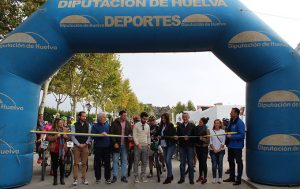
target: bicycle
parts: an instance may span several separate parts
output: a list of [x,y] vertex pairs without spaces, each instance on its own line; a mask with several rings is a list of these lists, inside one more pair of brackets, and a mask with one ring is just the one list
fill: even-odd
[[46,168],[48,166],[47,159],[45,156],[46,156],[46,153],[45,153],[48,147],[49,143],[49,142],[44,139],[42,139],[41,143],[42,157],[42,161],[41,165],[42,169],[41,176],[41,180],[43,181],[45,180]]
[[67,147],[68,149],[66,153],[64,161],[65,171],[65,177],[68,178],[72,172],[73,168],[73,153],[71,149],[74,147],[74,143],[72,141],[68,141],[70,142],[67,142]]
[[152,142],[150,147],[153,152],[154,162],[154,164],[156,168],[157,177],[157,181],[160,182],[160,177],[162,173],[161,167],[159,159],[159,141],[154,141]]

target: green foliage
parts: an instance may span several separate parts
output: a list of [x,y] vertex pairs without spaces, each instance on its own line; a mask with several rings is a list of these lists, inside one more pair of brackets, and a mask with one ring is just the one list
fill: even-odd
[[191,100],[189,100],[187,104],[183,104],[182,102],[178,102],[174,108],[173,106],[172,113],[173,111],[175,115],[179,114],[185,111],[196,111],[196,110],[195,106]]
[[16,28],[21,23],[44,3],[47,1],[45,0],[0,0],[0,40],[4,38],[7,34]]
[[[54,108],[45,107],[44,114],[44,120],[47,121],[51,121],[53,120],[53,116],[57,113],[56,109]],[[71,116],[71,112],[69,111],[60,111],[62,110],[58,111],[58,113],[62,116],[60,117],[66,116],[64,117]]]
[[174,108],[174,110],[173,110],[175,115],[176,115],[183,112],[187,110],[186,106],[184,106],[186,105],[180,102],[178,102]]
[[84,99],[89,102],[92,102],[93,106],[97,108],[99,107],[103,110],[109,112],[117,112],[121,110],[127,110],[129,115],[132,115],[140,112],[139,102],[136,96],[131,89],[129,80],[123,80],[122,77],[121,65],[118,57],[114,54],[77,54],[71,58],[67,64],[63,66],[53,79],[50,85],[50,92],[57,94],[63,94],[69,96],[72,100],[71,107],[72,114],[75,115],[76,104],[80,99]]
[[196,111],[196,110],[195,106],[191,100],[189,100],[187,104],[187,107],[186,107],[188,111]]

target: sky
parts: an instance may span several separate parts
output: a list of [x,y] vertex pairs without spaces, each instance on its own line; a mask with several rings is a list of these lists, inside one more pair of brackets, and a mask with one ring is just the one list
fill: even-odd
[[[212,105],[219,102],[228,105],[245,105],[245,90],[246,84],[210,52],[198,52],[196,53],[169,53],[129,54],[119,54],[124,77],[130,80],[132,89],[135,93],[140,101],[147,104],[152,104],[156,106],[167,106],[165,105],[175,106],[178,101],[185,103],[189,100],[193,101],[195,105]],[[246,6],[255,13],[290,45],[295,48],[300,41],[300,14],[299,10],[300,4],[300,0],[241,0]],[[55,107],[55,102],[53,96],[49,95],[47,102],[47,106]],[[62,106],[62,109],[70,110],[68,99]],[[235,90],[228,90],[228,86],[235,86]],[[181,75],[189,75],[182,80]]]

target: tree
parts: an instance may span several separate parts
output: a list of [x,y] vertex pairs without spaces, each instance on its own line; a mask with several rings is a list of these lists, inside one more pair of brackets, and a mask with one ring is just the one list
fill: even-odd
[[184,103],[183,105],[181,102],[178,102],[174,108],[173,112],[174,112],[175,115],[179,114],[185,111],[187,111],[187,109]]
[[191,100],[189,100],[187,104],[187,108],[186,106],[187,110],[188,111],[196,111],[196,110],[195,106]]
[[[56,84],[56,86],[52,86],[51,88],[56,88],[56,89],[65,87],[66,89],[66,95],[70,96],[71,101],[70,101],[72,116],[76,117],[76,106],[78,101],[82,98],[87,96],[87,92],[85,88],[83,87],[86,79],[86,78],[90,76],[86,74],[86,70],[88,70],[90,65],[88,59],[85,54],[75,54],[68,62],[68,63],[63,66],[55,77],[54,80],[53,85]],[[62,86],[59,85],[64,85]]]
[[90,96],[90,98],[94,103],[95,108],[97,113],[99,107],[105,111],[105,107],[108,102],[117,97],[121,95],[121,83],[122,79],[121,72],[121,65],[116,55],[114,54],[95,54],[94,62],[97,66],[97,68],[93,70],[91,74],[95,75],[95,77],[91,77],[87,78],[87,84],[88,82],[87,90]]
[[130,117],[134,115],[138,114],[144,109],[144,105],[138,101],[138,99],[135,94],[131,89],[130,87],[130,83],[128,79],[126,79],[121,81],[121,86],[120,84],[121,89],[120,91],[120,95],[116,96],[113,98],[107,103],[106,104],[106,110],[110,112],[118,112],[122,110],[126,110],[129,116]]
[[44,3],[47,1],[45,0],[1,0],[0,3],[0,40],[2,40],[7,34],[15,29],[22,22],[30,15],[36,10]]
[[46,101],[46,98],[48,94],[48,91],[49,85],[52,79],[52,77],[51,77],[45,81],[43,85],[43,92],[41,100],[41,103],[39,109],[39,114],[44,114],[45,105]]
[[154,115],[154,110],[152,104],[143,104],[143,110],[141,111],[144,111],[151,115]]
[[126,107],[128,115],[131,116],[135,115],[140,113],[141,110],[140,109],[138,98],[136,96],[132,91],[128,96],[128,100],[127,107]]

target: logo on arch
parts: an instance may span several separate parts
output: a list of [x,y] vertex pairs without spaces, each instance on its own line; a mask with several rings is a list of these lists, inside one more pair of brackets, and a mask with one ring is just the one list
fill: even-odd
[[71,15],[63,18],[60,22],[60,26],[63,27],[103,27],[103,25],[99,25],[98,21],[93,17],[92,16],[84,15]]
[[182,20],[181,26],[196,26],[209,27],[226,26],[226,23],[224,23],[217,17],[213,15],[205,14],[193,14],[186,17]]
[[269,35],[262,32],[252,31],[244,31],[246,32],[242,32],[236,35],[232,38],[231,39],[228,44],[228,48],[233,49],[253,48],[264,47],[285,47],[289,46],[285,43],[284,42],[272,41],[270,36]]
[[264,139],[261,139],[258,145],[258,149],[259,151],[274,152],[299,152],[300,150],[300,141],[295,137],[296,135],[289,134],[291,135],[285,134],[275,134],[262,138]]
[[25,32],[23,33],[15,33],[10,35],[6,38],[0,42],[0,49],[3,48],[18,48],[29,49],[48,50],[58,50],[58,47],[49,43],[47,39],[40,35],[36,33],[32,32]]
[[259,99],[258,104],[258,108],[299,108],[300,106],[300,99],[297,91],[277,90],[279,91],[272,91],[264,95]]
[[7,95],[3,93],[0,92],[0,112],[1,110],[8,111],[23,111],[24,109],[24,107],[17,104],[14,99],[13,99]]

